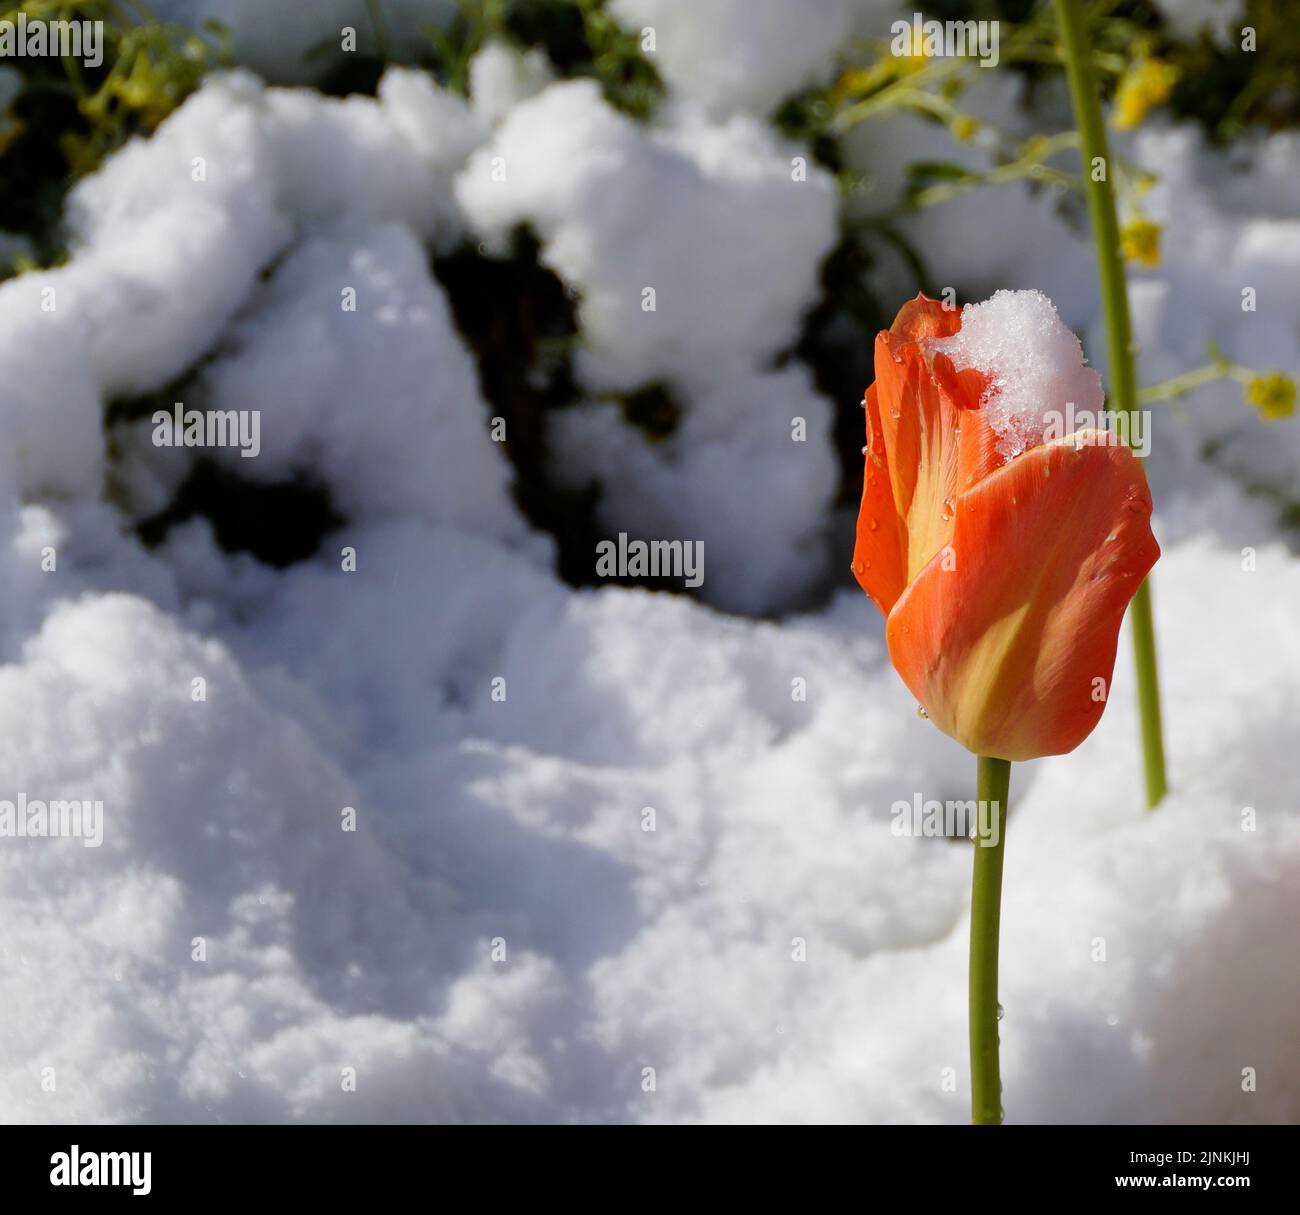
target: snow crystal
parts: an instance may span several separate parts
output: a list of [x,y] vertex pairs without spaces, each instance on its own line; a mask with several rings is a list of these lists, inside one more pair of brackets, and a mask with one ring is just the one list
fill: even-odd
[[1104,402],[1100,376],[1085,364],[1079,339],[1062,322],[1052,302],[1039,291],[1000,291],[984,302],[963,307],[960,331],[948,338],[929,340],[929,350],[949,356],[958,371],[975,368],[989,377],[982,404],[990,424],[999,436],[998,451],[1005,457],[1013,457],[1043,441],[1044,433],[1054,421],[1058,430],[1077,414],[1085,412],[1095,419]]

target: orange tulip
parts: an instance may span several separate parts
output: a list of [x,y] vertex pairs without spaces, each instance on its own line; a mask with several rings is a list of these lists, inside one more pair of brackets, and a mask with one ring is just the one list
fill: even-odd
[[961,328],[962,313],[920,295],[901,309],[891,328],[875,339],[875,381],[866,394],[867,443],[864,485],[853,564],[857,580],[886,617],[890,660],[932,722],[975,754],[1016,761],[1071,751],[1093,730],[1105,708],[1123,612],[1160,552],[1150,529],[1151,500],[1140,462],[1108,433],[1091,430],[1032,446],[1012,459],[998,452],[999,440],[982,405],[988,379],[979,369],[956,370],[949,356],[931,348],[929,339],[949,337]]

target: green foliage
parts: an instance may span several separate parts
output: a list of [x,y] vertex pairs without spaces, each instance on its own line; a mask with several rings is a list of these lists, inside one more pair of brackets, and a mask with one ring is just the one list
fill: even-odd
[[19,7],[0,10],[0,20],[17,21],[20,11],[30,21],[102,21],[104,25],[104,62],[93,69],[76,60],[55,57],[6,59],[3,64],[21,74],[22,86],[8,114],[7,137],[0,138],[0,229],[26,235],[34,242],[40,264],[53,264],[62,256],[58,222],[64,196],[77,179],[95,170],[105,157],[138,134],[148,134],[198,86],[205,71],[222,58],[222,34],[213,28],[215,45],[179,28],[157,23],[142,4],[112,0],[28,0]]
[[625,31],[604,9],[604,0],[496,0],[504,9],[502,24],[506,35],[521,46],[542,46],[561,77],[591,76],[600,82],[605,98],[611,105],[637,119],[649,119],[662,97],[663,85],[654,66],[641,54],[638,35]]
[[1300,125],[1300,21],[1294,7],[1275,0],[1247,0],[1241,26],[1255,29],[1255,51],[1243,50],[1240,32],[1224,45],[1205,37],[1169,50],[1169,58],[1181,68],[1180,82],[1175,88],[1170,104],[1174,114],[1196,120],[1221,144],[1243,136],[1252,127],[1279,129]]
[[425,32],[434,50],[430,66],[444,87],[463,95],[468,94],[470,61],[486,42],[497,38],[523,50],[541,48],[560,78],[590,77],[598,81],[608,103],[638,120],[648,119],[663,96],[663,86],[653,65],[641,52],[637,36],[622,29],[604,8],[604,0],[460,0],[460,11],[446,29],[430,28]]

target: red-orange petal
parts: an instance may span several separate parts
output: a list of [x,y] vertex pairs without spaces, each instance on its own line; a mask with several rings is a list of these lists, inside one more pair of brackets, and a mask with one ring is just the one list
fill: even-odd
[[960,326],[960,313],[919,297],[904,307],[891,330],[878,335],[875,346],[876,391],[883,438],[883,465],[903,529],[901,534],[904,582],[909,582],[951,538],[954,498],[1003,462],[980,402],[986,379],[978,372],[957,373],[946,355],[932,355],[913,335],[941,337]]
[[889,332],[897,338],[908,341],[915,341],[925,338],[950,337],[961,328],[961,311],[955,307],[950,307],[919,293],[915,298],[905,303],[896,315]]
[[886,617],[906,585],[906,549],[903,537],[904,528],[895,505],[887,463],[876,387],[873,383],[865,395],[864,407],[867,439],[863,491],[858,518],[853,568],[858,582]]
[[1151,500],[1141,465],[1129,450],[1088,432],[1031,450],[993,472],[957,498],[952,538],[898,598],[888,618],[887,637],[893,664],[934,723],[974,753],[1013,760],[1065,753],[1077,746],[1098,723],[1108,694],[1124,609],[1160,553],[1150,529]]

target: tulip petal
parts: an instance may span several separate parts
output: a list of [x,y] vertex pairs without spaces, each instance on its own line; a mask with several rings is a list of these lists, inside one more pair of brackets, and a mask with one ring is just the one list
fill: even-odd
[[1098,723],[1109,691],[1120,625],[1126,606],[1160,553],[1150,529],[1151,500],[1141,465],[1128,449],[1091,430],[1031,450],[991,473],[957,498],[951,541],[902,592],[888,618],[887,637],[894,666],[937,726],[976,753],[1014,761],[1067,752],[1077,746]]
[[931,299],[919,293],[916,297],[904,304],[897,314],[888,332],[901,340],[913,342],[926,338],[940,338],[953,336],[961,327],[961,312],[954,306],[945,306],[943,302]]
[[951,538],[954,498],[1003,462],[996,450],[996,439],[979,404],[984,382],[979,373],[957,375],[946,355],[937,355],[932,362],[924,347],[888,332],[878,335],[875,350],[876,388],[883,434],[884,459],[896,508],[904,524],[905,581],[910,581]]
[[887,467],[883,433],[876,387],[873,383],[866,393],[864,403],[867,425],[867,446],[863,493],[858,517],[853,567],[857,581],[886,617],[906,585],[906,574],[904,526],[896,508]]

